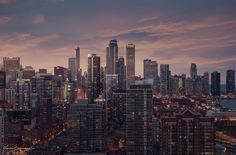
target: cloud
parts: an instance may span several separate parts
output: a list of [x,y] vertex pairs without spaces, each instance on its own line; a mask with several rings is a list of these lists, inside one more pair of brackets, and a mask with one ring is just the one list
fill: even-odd
[[37,53],[35,52],[39,50],[37,49],[43,49],[43,45],[56,40],[60,38],[60,35],[56,34],[52,34],[41,36],[37,36],[27,33],[15,33],[17,34],[12,34],[0,37],[0,46],[1,44],[0,51],[0,57],[7,56],[21,56],[25,54],[30,54],[28,55],[35,54]]
[[45,20],[44,16],[40,15],[37,15],[33,17],[32,22],[34,24],[40,24],[45,22]]
[[4,16],[0,16],[0,25],[3,24],[4,24],[10,21],[10,17]]
[[0,5],[3,4],[9,4],[15,2],[17,0],[0,0]]

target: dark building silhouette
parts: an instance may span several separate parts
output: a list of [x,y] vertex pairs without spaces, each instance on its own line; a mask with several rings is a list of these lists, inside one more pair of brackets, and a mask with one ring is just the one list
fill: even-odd
[[214,96],[220,96],[221,92],[220,90],[221,86],[220,87],[221,81],[221,76],[219,72],[212,72],[211,75],[211,95]]
[[234,93],[235,91],[235,70],[227,70],[226,75],[226,93]]
[[196,155],[205,154],[214,155],[215,151],[215,140],[214,142],[215,135],[214,122],[214,118],[203,117],[198,113],[193,112],[185,109],[174,116],[164,116],[160,118],[160,155],[165,155],[170,154],[181,155],[185,154],[192,155]]

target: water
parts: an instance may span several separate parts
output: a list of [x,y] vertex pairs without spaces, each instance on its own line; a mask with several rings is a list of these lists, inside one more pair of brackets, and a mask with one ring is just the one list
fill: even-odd
[[219,103],[226,108],[229,108],[235,111],[236,111],[236,99],[232,100],[228,100],[223,99],[219,100]]

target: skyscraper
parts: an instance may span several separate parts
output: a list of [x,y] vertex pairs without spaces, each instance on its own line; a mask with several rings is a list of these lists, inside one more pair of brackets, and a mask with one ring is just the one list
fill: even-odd
[[75,50],[76,52],[76,67],[77,73],[80,69],[80,49],[78,46]]
[[0,101],[6,100],[5,99],[5,95],[6,81],[6,73],[4,71],[0,71]]
[[71,104],[71,106],[68,112],[68,125],[67,134],[69,146],[68,148],[68,152],[91,152],[102,151],[104,148],[104,134],[103,109],[102,105],[90,104],[84,103],[80,103],[82,104]]
[[126,87],[126,82],[125,84],[126,80],[125,75],[125,70],[124,57],[119,57],[118,61],[116,63],[116,67],[117,71],[116,72],[118,75],[118,88],[121,89],[125,89]]
[[87,69],[88,77],[87,76],[88,83],[87,81],[88,87],[88,102],[90,103],[94,103],[94,101],[98,96],[99,98],[100,92],[101,83],[100,78],[100,57],[95,54],[88,54],[88,71]]
[[127,155],[152,155],[152,134],[153,136],[152,117],[153,109],[152,90],[151,85],[139,84],[141,85],[130,85],[130,89],[127,90],[126,116],[126,151]]
[[118,59],[118,47],[117,40],[111,40],[108,47],[107,46],[106,61],[106,74],[116,74],[116,62]]
[[226,93],[234,93],[235,91],[235,70],[227,70],[226,77]]
[[4,57],[3,60],[3,68],[6,73],[6,75],[7,79],[11,80],[15,80],[16,78],[16,71],[20,69],[21,65],[20,64],[20,58],[18,57]]
[[160,90],[162,95],[164,95],[164,96],[169,94],[170,86],[170,81],[169,77],[170,79],[170,74],[169,65],[167,64],[161,64],[160,67],[160,83],[161,81]]
[[61,66],[58,66],[54,67],[54,75],[60,76],[61,77],[63,81],[65,81],[67,76],[67,69]]
[[205,95],[209,95],[209,74],[210,73],[206,72],[203,74],[203,94]]
[[144,61],[143,68],[143,72],[144,76],[143,74],[144,79],[153,79],[153,88],[154,90],[158,90],[158,65],[156,61],[153,61],[149,59],[145,59]]
[[40,111],[40,124],[43,126],[49,126],[51,125],[52,109],[53,91],[53,76],[50,74],[36,74],[36,76],[31,79],[31,94],[37,94],[39,97],[40,101],[40,107],[39,105]]
[[35,71],[33,67],[31,66],[27,66],[23,69],[22,73],[23,71],[22,75],[23,73],[22,78],[25,79],[31,79],[34,75],[35,77]]
[[3,147],[4,147],[6,143],[7,133],[7,115],[5,109],[0,108],[0,138],[1,136],[0,141],[0,155],[5,155],[3,152]]
[[221,92],[221,85],[220,87],[221,83],[221,77],[219,76],[221,76],[219,72],[212,72],[211,75],[211,95],[214,96],[220,96]]
[[112,98],[114,97],[112,96],[114,92],[118,89],[118,75],[116,74],[107,74],[106,77],[106,103],[105,107],[106,111],[105,118],[106,116],[106,121],[110,121],[111,120],[113,115],[112,112],[113,107],[114,109],[112,102],[113,102]]
[[69,80],[73,81],[76,81],[77,77],[77,69],[76,62],[76,58],[69,58],[68,61],[68,68],[71,74],[71,79]]
[[194,63],[191,64],[190,73],[192,79],[193,79],[197,77],[197,65]]
[[126,87],[128,88],[130,84],[134,83],[135,79],[135,45],[133,44],[128,44],[126,47],[126,77],[127,75],[126,79],[127,85]]

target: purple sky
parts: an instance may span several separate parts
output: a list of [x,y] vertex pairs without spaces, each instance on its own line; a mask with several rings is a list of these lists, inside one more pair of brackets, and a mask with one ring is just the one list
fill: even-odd
[[103,66],[105,61],[105,50],[110,39],[118,39],[119,51],[120,55],[124,55],[125,51],[125,45],[133,42],[136,46],[136,67],[137,75],[142,74],[143,59],[148,58],[158,61],[158,64],[165,63],[169,63],[173,74],[178,74],[185,73],[189,76],[190,64],[193,62],[197,63],[199,73],[201,74],[206,71],[212,72],[216,70],[222,72],[222,83],[225,79],[225,73],[227,69],[236,69],[236,0],[199,0],[195,1],[183,0],[178,1],[168,0],[163,1],[155,0],[72,0],[0,0],[0,57],[9,56],[20,56],[23,66],[30,65],[36,69],[41,68],[48,68],[51,72],[54,66],[59,65],[67,67],[68,57],[73,57],[75,48],[79,39],[81,50],[81,67],[86,70],[88,53],[94,53],[101,56]]

